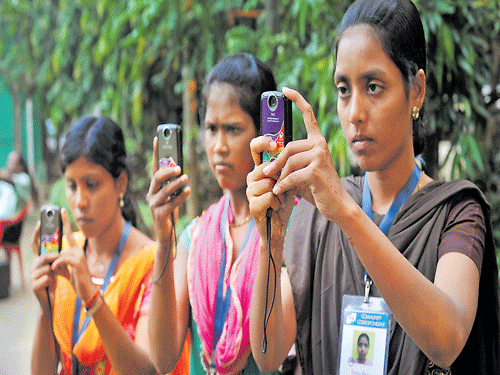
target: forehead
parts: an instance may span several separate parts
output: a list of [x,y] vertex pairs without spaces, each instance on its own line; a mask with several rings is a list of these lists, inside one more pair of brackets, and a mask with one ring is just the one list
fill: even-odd
[[222,82],[215,82],[210,85],[207,94],[207,111],[215,107],[234,106],[239,106],[239,98],[236,90],[234,86],[228,83]]
[[112,178],[111,174],[103,167],[90,161],[83,156],[81,156],[66,167],[64,174],[66,178],[70,178],[76,180],[82,178],[94,177]]
[[232,84],[216,82],[210,85],[207,97],[207,103],[206,108],[205,121],[209,123],[247,123],[249,120],[253,127],[253,121],[250,115],[241,108],[239,101],[239,97],[236,90]]
[[339,40],[337,50],[335,74],[353,74],[376,69],[386,71],[397,70],[397,67],[384,50],[382,43],[377,33],[373,27],[365,24],[361,24],[349,28],[345,31]]

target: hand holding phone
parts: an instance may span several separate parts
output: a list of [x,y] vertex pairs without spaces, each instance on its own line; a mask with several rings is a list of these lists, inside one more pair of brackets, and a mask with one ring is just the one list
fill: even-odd
[[[182,176],[183,170],[182,136],[182,130],[180,126],[175,124],[162,124],[157,127],[158,147],[158,165],[159,169],[176,165],[180,166]],[[173,195],[179,195],[182,191],[182,189],[178,189]],[[173,180],[173,177],[166,182]]]
[[50,252],[60,252],[62,248],[62,240],[63,228],[60,207],[48,204],[41,207],[40,245],[40,255]]
[[271,161],[277,158],[288,142],[292,140],[292,103],[282,92],[276,91],[267,91],[261,94],[261,133],[275,141],[277,144],[278,148],[275,153],[271,154],[265,151],[262,154],[262,162]]

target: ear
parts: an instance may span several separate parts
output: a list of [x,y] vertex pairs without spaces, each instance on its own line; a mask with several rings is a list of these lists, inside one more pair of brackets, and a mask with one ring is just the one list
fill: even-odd
[[416,75],[415,79],[411,88],[411,107],[416,106],[420,109],[422,106],[425,98],[426,86],[425,73],[423,69],[419,69]]
[[126,171],[122,171],[121,173],[116,180],[115,183],[116,188],[119,194],[123,197],[125,194],[127,190],[128,182],[128,174]]

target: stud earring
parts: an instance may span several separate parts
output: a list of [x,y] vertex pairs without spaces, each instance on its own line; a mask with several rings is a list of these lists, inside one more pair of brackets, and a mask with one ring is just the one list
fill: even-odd
[[415,105],[412,109],[412,116],[413,120],[417,120],[419,117],[419,113],[420,109],[416,106]]
[[124,206],[124,201],[123,196],[120,196],[119,204],[122,209]]

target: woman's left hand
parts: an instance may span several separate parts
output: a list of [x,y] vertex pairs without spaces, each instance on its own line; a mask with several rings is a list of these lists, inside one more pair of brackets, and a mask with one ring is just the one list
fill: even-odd
[[64,277],[70,281],[78,296],[84,301],[86,301],[94,295],[96,288],[92,281],[90,272],[85,254],[82,248],[79,247],[73,235],[69,219],[66,211],[63,207],[61,211],[61,216],[63,223],[63,231],[68,243],[69,248],[65,249],[53,263],[51,267],[55,273]]
[[[172,221],[172,213],[177,214],[177,209],[180,204],[186,200],[190,193],[190,187],[186,186],[188,180],[187,175],[178,176],[181,172],[181,168],[177,166],[166,167],[159,169],[158,160],[158,138],[155,137],[153,143],[153,174],[146,199],[150,208],[157,240],[161,243],[170,242],[171,238],[171,226],[175,224]],[[174,192],[181,190],[179,195],[174,195]],[[167,180],[172,179],[172,181]]]
[[302,196],[312,204],[329,220],[336,221],[342,213],[346,199],[352,199],[342,186],[336,170],[326,141],[317,124],[315,116],[310,105],[297,91],[287,88],[283,88],[283,93],[296,104],[302,114],[307,132],[307,139],[290,142],[275,161],[269,164],[263,171],[265,175],[270,177],[279,173],[279,177],[273,189],[274,194],[278,195],[288,190],[296,190],[297,194]]

